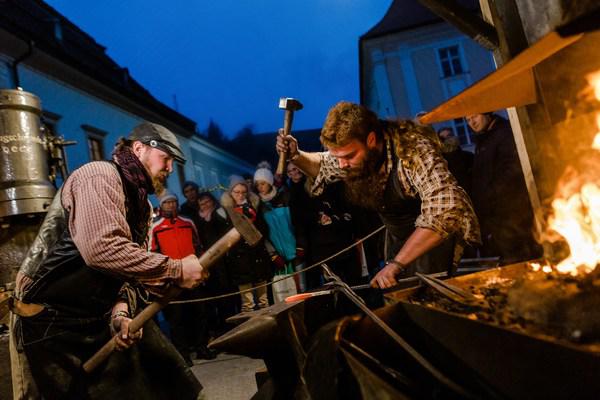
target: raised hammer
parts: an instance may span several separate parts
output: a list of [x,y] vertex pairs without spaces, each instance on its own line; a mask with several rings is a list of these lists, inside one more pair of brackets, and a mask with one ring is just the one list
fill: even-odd
[[[295,99],[291,98],[280,98],[279,103],[279,108],[285,110],[284,120],[283,135],[285,136],[290,134],[293,119],[294,111],[302,110],[303,106],[301,102]],[[280,155],[278,164],[276,172],[278,174],[283,174],[285,171],[285,166],[286,158],[287,154],[282,152]]]
[[[235,244],[242,238],[251,246],[258,244],[261,240],[262,236],[251,221],[243,215],[226,208],[234,227],[231,229],[205,252],[200,256],[199,261],[203,268],[209,268],[219,259]],[[151,303],[132,319],[129,325],[129,332],[134,333],[143,327],[144,324],[181,293],[182,289],[176,286],[171,286],[161,298]],[[88,373],[92,372],[105,360],[109,357],[116,347],[116,341],[114,337],[88,360],[83,365],[83,369]]]

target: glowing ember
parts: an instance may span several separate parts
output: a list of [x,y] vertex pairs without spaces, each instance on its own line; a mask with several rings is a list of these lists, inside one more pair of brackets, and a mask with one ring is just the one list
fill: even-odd
[[[594,93],[597,100],[600,101],[600,71],[587,75],[586,78],[591,87],[594,89]],[[600,150],[600,112],[596,116],[596,122],[598,129],[597,133],[592,144],[592,149]]]
[[590,74],[586,76],[586,78],[589,84],[594,90],[595,95],[596,99],[600,100],[600,71],[596,71],[596,72]]
[[[600,150],[600,132],[597,133],[592,144],[592,148],[598,150]],[[597,119],[597,123],[600,130],[600,114]]]
[[542,267],[542,271],[546,273],[548,273],[552,272],[552,268],[549,266],[546,265]]

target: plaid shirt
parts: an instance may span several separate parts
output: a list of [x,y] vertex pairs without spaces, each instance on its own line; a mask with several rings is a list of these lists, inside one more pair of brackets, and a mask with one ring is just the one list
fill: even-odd
[[74,172],[65,183],[62,192],[62,205],[69,213],[69,227],[72,238],[87,265],[93,268],[128,279],[138,281],[152,291],[159,292],[167,283],[181,279],[181,261],[171,259],[161,254],[149,252],[146,246],[140,246],[132,241],[132,235],[126,219],[125,196],[119,174],[114,166],[106,162],[94,162],[85,165]]
[[[480,243],[479,225],[470,200],[467,194],[457,183],[456,179],[448,170],[446,161],[431,140],[418,133],[408,132],[399,135],[386,132],[384,136],[386,159],[380,170],[380,184],[385,186],[394,166],[394,158],[397,162],[397,173],[403,195],[408,198],[419,198],[421,202],[421,213],[415,223],[416,227],[430,229],[438,233],[444,238],[451,234],[455,234],[466,243]],[[320,157],[320,167],[319,172],[311,188],[311,192],[316,195],[322,194],[325,185],[344,179],[344,172],[339,166],[337,159],[328,152],[321,152]]]

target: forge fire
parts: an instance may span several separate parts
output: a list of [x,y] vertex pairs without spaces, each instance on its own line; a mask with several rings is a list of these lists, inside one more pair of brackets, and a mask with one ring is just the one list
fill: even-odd
[[[588,150],[578,155],[575,162],[566,168],[558,184],[551,204],[552,208],[547,221],[547,229],[541,238],[546,250],[546,260],[505,267],[512,272],[501,276],[493,272],[475,283],[464,281],[467,291],[483,301],[481,305],[475,306],[450,300],[429,289],[417,295],[415,300],[428,306],[467,315],[467,317],[522,331],[600,347],[600,250],[600,111],[596,116],[597,132]],[[600,70],[586,77],[595,102],[600,102]]]

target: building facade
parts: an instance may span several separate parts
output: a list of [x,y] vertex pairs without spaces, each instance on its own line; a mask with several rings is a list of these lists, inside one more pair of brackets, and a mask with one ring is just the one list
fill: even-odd
[[[495,64],[491,53],[420,4],[415,0],[394,0],[385,17],[359,39],[361,103],[369,107],[383,118],[413,118],[422,111],[428,111],[462,91],[473,83],[495,70]],[[434,127],[450,126],[460,138],[463,146],[470,147],[472,140],[464,118],[459,118]],[[476,3],[472,2],[472,8],[476,8]]]

